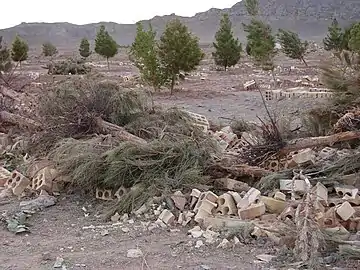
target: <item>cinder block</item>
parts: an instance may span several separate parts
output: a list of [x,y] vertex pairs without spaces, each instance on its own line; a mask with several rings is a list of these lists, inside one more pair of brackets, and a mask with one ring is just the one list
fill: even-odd
[[39,172],[41,170],[52,165],[51,161],[44,159],[42,160],[37,160],[31,163],[27,169],[26,174],[30,179],[34,178]]
[[[292,191],[293,180],[291,179],[282,179],[279,181],[280,185],[280,190],[283,191]],[[303,180],[294,180],[294,191],[297,192],[305,192],[307,187],[306,182]]]
[[174,223],[175,219],[175,217],[172,212],[166,209],[164,209],[161,214],[160,213],[159,219],[162,221],[167,225],[172,225]]
[[352,196],[348,196],[350,195],[345,194],[345,196],[341,199],[347,201],[351,204],[358,206],[360,205],[360,197],[357,193],[354,197]]
[[311,165],[315,164],[316,160],[315,150],[314,152],[313,150],[309,148],[300,151],[296,154],[292,156],[292,161],[296,163],[298,165],[307,165],[307,164]]
[[171,197],[174,203],[176,208],[182,211],[182,209],[183,211],[187,202],[185,195],[180,191],[176,191]]
[[287,204],[285,201],[277,200],[273,198],[265,196],[261,196],[261,201],[265,204],[266,210],[266,211],[270,213],[281,214],[284,210],[286,208]]
[[7,181],[11,176],[11,172],[6,169],[2,167],[0,167],[0,187],[6,186],[5,185]]
[[285,208],[283,212],[279,215],[279,219],[284,220],[288,218],[288,219],[293,220],[295,219],[295,209],[293,207],[289,206]]
[[258,203],[261,195],[261,193],[258,189],[252,188],[244,195],[244,196],[241,201],[237,204],[237,207],[240,209],[244,209],[250,206],[250,205],[254,203]]
[[286,195],[283,193],[279,191],[277,191],[274,195],[274,199],[282,201],[286,201]]
[[192,189],[190,196],[191,196],[190,209],[193,209],[196,204],[198,200],[201,195],[201,191],[200,191],[197,189]]
[[218,197],[217,195],[210,191],[206,191],[208,192],[202,192],[194,208],[195,213],[199,208],[202,203],[203,200],[207,200],[211,202],[216,204]]
[[122,186],[120,187],[119,188],[116,192],[115,191],[114,197],[116,197],[119,202],[128,192],[128,189]]
[[44,190],[51,194],[52,191],[53,181],[56,177],[58,173],[57,170],[54,169],[50,167],[45,167],[38,172],[32,180],[32,188],[35,190]]
[[251,187],[246,183],[229,178],[220,178],[222,179],[218,179],[215,181],[221,185],[221,188],[228,190],[239,192],[241,192],[245,191],[245,192],[249,191]]
[[206,227],[212,226],[210,227],[213,229],[232,228],[236,228],[244,226],[244,225],[249,223],[249,221],[245,221],[237,217],[225,216],[208,216],[204,218],[203,222],[203,226]]
[[242,199],[240,194],[237,192],[231,191],[226,192],[231,195],[235,202],[235,206],[236,205],[240,202],[241,202]]
[[259,217],[264,214],[265,214],[266,210],[265,204],[262,202],[258,202],[260,203],[255,203],[250,205],[248,208],[244,209],[240,209],[238,210],[238,214],[241,219],[246,220],[253,219]]
[[326,187],[320,182],[317,182],[316,186],[312,188],[312,194],[316,200],[320,202],[325,206],[329,205],[328,204],[328,191]]
[[7,181],[5,185],[7,188],[12,189],[13,194],[17,196],[20,196],[29,185],[31,182],[30,180],[20,173],[18,171],[14,170],[11,174],[10,178]]
[[336,207],[336,212],[342,219],[342,220],[346,221],[350,218],[355,214],[355,209],[351,206],[349,202],[345,202],[339,206]]
[[216,213],[220,213],[224,215],[237,215],[237,210],[238,210],[236,206],[235,201],[231,195],[227,193],[223,193],[225,194],[220,195],[217,200],[217,207],[215,211]]
[[108,201],[113,199],[112,196],[112,192],[111,190],[107,190],[96,188],[96,198],[99,199],[104,200],[108,200]]
[[353,187],[353,186],[340,185],[335,187],[335,190],[338,196],[342,197],[346,195],[350,196],[351,197],[355,198],[355,197],[358,193],[359,192],[358,188]]

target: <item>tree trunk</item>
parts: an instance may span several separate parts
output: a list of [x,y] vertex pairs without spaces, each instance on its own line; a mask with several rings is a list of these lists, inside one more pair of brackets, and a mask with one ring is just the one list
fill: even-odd
[[110,71],[109,59],[110,58],[106,57],[107,63],[108,71]]
[[41,124],[29,118],[24,117],[16,114],[10,113],[6,111],[1,111],[0,114],[0,121],[2,122],[6,122],[15,125],[20,126],[18,127],[32,130],[40,130],[41,128]]
[[145,140],[134,135],[128,132],[122,127],[116,125],[106,121],[99,117],[96,118],[96,123],[98,130],[99,133],[104,134],[110,134],[113,136],[125,141],[130,141],[136,144],[140,144],[143,145],[147,144],[146,140]]
[[285,147],[280,150],[281,155],[282,154],[286,154],[293,151],[320,146],[332,145],[335,143],[352,140],[353,139],[359,139],[360,137],[360,131],[346,131],[348,132],[344,132],[331,135],[327,136],[316,137],[302,138],[292,140],[288,142],[287,143]]
[[171,81],[171,88],[170,89],[171,93],[170,93],[172,96],[174,88],[175,84],[176,77],[177,76],[173,75]]

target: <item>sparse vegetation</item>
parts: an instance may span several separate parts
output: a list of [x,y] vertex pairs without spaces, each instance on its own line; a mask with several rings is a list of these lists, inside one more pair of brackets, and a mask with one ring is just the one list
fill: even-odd
[[29,48],[27,43],[18,36],[17,35],[12,45],[11,56],[12,60],[16,62],[19,62],[21,68],[21,62],[27,60]]
[[302,41],[298,35],[298,34],[288,30],[279,29],[279,32],[277,36],[278,38],[279,44],[280,42],[282,52],[287,56],[292,59],[297,59],[301,61],[306,65],[304,66],[308,66],[307,63],[304,58],[307,52],[308,46],[309,45],[308,41]]
[[48,42],[47,42],[42,45],[42,52],[45,57],[51,57],[51,58],[57,54],[58,52],[57,48],[52,43]]
[[100,55],[106,58],[107,63],[108,67],[108,70],[110,70],[109,58],[111,58],[115,56],[118,52],[118,45],[116,42],[106,30],[104,25],[101,25],[99,30],[97,33],[95,41],[95,52]]
[[242,50],[242,45],[237,38],[234,37],[232,30],[232,26],[228,13],[224,13],[220,23],[220,28],[216,33],[215,38],[216,42],[212,43],[215,48],[215,52],[211,53],[215,61],[215,64],[224,67],[226,72],[228,67],[236,65],[240,59]]
[[165,30],[160,39],[159,48],[159,58],[171,80],[170,88],[172,94],[173,92],[177,77],[181,71],[188,72],[192,71],[199,65],[201,60],[205,57],[199,45],[199,40],[189,32],[188,28],[178,20],[173,20],[168,23]]
[[80,56],[84,58],[85,59],[89,57],[91,55],[90,44],[88,40],[89,39],[83,38],[81,41],[79,48],[79,52]]
[[343,50],[349,50],[349,46],[350,32],[353,26],[352,24],[348,27],[344,29],[342,29],[338,22],[336,18],[334,18],[331,24],[328,28],[328,32],[327,36],[323,39],[324,49],[327,51],[331,51],[335,53],[336,55],[340,54]]
[[151,25],[149,25],[149,29],[146,31],[141,23],[137,23],[137,31],[135,39],[131,46],[129,55],[131,60],[139,70],[143,81],[148,84],[152,86],[155,91],[157,91],[167,82],[168,78],[166,75],[166,71],[164,67],[159,60],[157,44],[155,38],[157,33],[153,30]]
[[11,55],[10,51],[3,43],[3,38],[4,37],[0,36],[0,72],[6,72],[10,70],[12,66],[11,59]]

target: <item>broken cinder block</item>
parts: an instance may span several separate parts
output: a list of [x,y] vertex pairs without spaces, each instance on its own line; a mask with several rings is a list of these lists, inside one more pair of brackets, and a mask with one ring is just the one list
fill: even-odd
[[159,216],[159,219],[167,225],[172,225],[174,223],[175,219],[175,218],[174,214],[170,211],[166,209],[165,208]]
[[194,212],[196,212],[199,208],[202,203],[202,201],[206,200],[216,204],[218,197],[216,194],[210,191],[202,192],[194,208]]
[[356,194],[358,194],[359,190],[356,188],[352,186],[342,185],[340,185],[335,187],[335,190],[338,196],[342,196],[340,197],[347,195],[351,197],[355,198]]
[[200,191],[197,189],[192,189],[190,196],[191,196],[190,209],[194,208],[194,207],[198,200],[201,195],[201,191]]
[[258,202],[260,203],[255,203],[250,205],[250,206],[245,209],[240,209],[238,210],[238,214],[241,219],[246,220],[253,219],[259,217],[264,214],[265,214],[266,210],[265,204],[262,202]]
[[294,180],[294,191],[297,192],[305,192],[307,188],[306,182],[303,180],[281,179],[279,182],[281,191],[292,191],[293,182]]
[[315,200],[321,202],[324,206],[328,205],[328,191],[326,187],[320,182],[317,182],[316,187],[315,185],[312,189],[312,194],[315,198]]
[[180,191],[176,191],[171,197],[174,203],[176,208],[182,211],[185,207],[187,201],[185,195]]
[[241,201],[237,204],[237,207],[240,209],[244,209],[248,207],[252,204],[254,203],[258,203],[261,195],[261,193],[259,190],[255,188],[251,188],[244,196]]
[[96,197],[97,199],[106,200],[112,200],[112,192],[111,190],[107,190],[96,188]]
[[286,195],[283,193],[279,191],[277,191],[274,195],[274,199],[282,201],[286,201]]
[[260,200],[264,203],[266,208],[267,212],[271,213],[280,214],[283,212],[287,205],[288,204],[284,201],[278,200],[277,199],[265,196],[261,196]]
[[[296,163],[293,165],[305,165],[309,164],[311,165],[315,164],[316,160],[316,158],[315,151],[309,148],[300,151],[296,154],[292,156],[292,162],[290,163]],[[289,164],[290,166],[291,168],[293,164]]]
[[217,204],[216,213],[220,213],[224,215],[237,215],[237,212],[238,210],[236,206],[235,201],[232,196],[228,193],[223,193],[225,194],[220,195],[217,200]]
[[7,181],[11,176],[11,172],[6,169],[2,167],[0,167],[0,187],[6,186],[5,185]]
[[124,195],[128,193],[128,189],[122,186],[115,192],[114,196],[117,198],[118,202],[119,201],[124,197]]
[[50,193],[52,192],[53,182],[53,180],[57,177],[58,173],[56,169],[49,167],[45,167],[37,172],[32,180],[32,189],[37,190],[44,190]]
[[19,196],[20,196],[29,185],[31,182],[30,180],[20,173],[18,171],[14,170],[11,174],[10,178],[7,181],[5,185],[7,188],[11,189],[14,195]]

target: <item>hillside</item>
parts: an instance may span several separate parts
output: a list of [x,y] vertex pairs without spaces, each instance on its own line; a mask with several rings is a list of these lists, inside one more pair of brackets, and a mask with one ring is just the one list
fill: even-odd
[[[259,0],[262,17],[272,25],[274,29],[285,28],[296,31],[304,38],[315,40],[319,40],[323,38],[332,17],[336,16],[342,24],[346,24],[351,21],[360,20],[360,1],[355,0]],[[0,35],[2,35],[7,42],[11,41],[17,33],[29,42],[30,47],[39,47],[44,41],[51,41],[60,48],[69,48],[77,45],[80,39],[84,37],[94,40],[97,29],[102,22],[96,24],[78,25],[67,23],[24,23],[11,28],[0,30]],[[213,9],[197,14],[193,17],[179,17],[174,14],[165,16],[157,16],[149,20],[155,29],[160,33],[163,31],[166,22],[174,18],[178,18],[188,25],[191,30],[199,37],[202,43],[207,43],[211,42],[218,25],[220,17],[222,12],[228,12],[233,22],[236,35],[243,39],[244,35],[241,24],[249,19],[246,13],[243,2],[239,2],[232,7],[224,10]],[[135,33],[135,25],[131,25],[119,24],[111,22],[103,23],[119,44],[126,45],[130,44],[133,40]]]

